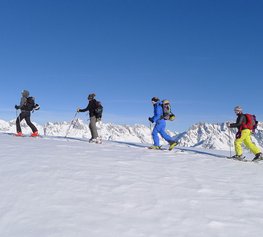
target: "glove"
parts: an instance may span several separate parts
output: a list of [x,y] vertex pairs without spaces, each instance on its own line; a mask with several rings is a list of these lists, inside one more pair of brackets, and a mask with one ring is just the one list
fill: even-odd
[[77,108],[77,112],[79,112],[80,108]]
[[236,133],[236,139],[239,139],[241,136],[241,132],[240,131]]
[[226,125],[229,129],[230,127],[230,122],[227,122]]
[[154,121],[152,117],[149,117],[148,120],[152,123],[154,123]]
[[17,105],[15,105],[15,109],[17,110],[21,108]]

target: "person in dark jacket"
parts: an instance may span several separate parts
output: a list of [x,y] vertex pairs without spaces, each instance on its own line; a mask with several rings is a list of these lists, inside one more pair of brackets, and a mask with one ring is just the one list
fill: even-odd
[[77,108],[77,112],[84,112],[89,111],[89,115],[90,119],[89,127],[91,134],[91,139],[88,141],[90,142],[101,143],[101,139],[98,135],[96,124],[97,121],[98,123],[98,119],[96,118],[96,114],[97,102],[95,98],[96,95],[93,93],[88,95],[88,100],[89,102],[86,108],[84,109]]
[[251,130],[246,127],[247,121],[246,115],[241,111],[243,111],[241,107],[237,105],[234,109],[234,113],[235,112],[237,116],[236,123],[229,123],[226,125],[230,128],[237,128],[238,130],[235,141],[234,146],[235,144],[235,149],[236,155],[233,156],[233,158],[242,159],[244,159],[242,148],[242,143],[246,144],[245,145],[255,156],[253,160],[254,161],[261,159],[263,159],[262,154],[260,150],[251,140]]
[[21,100],[20,101],[20,105],[15,105],[15,109],[17,110],[20,109],[21,111],[21,112],[17,118],[16,121],[16,128],[17,132],[16,136],[23,136],[20,123],[24,119],[29,127],[31,128],[32,132],[31,136],[35,137],[39,135],[37,129],[31,121],[30,119],[31,113],[31,108],[28,106],[27,101],[27,100],[29,96],[29,91],[27,90],[23,90],[21,94],[22,94]]

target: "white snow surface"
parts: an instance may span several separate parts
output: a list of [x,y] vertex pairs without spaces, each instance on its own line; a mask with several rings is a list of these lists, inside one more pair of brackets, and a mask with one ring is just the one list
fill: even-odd
[[[103,144],[89,144],[86,139],[72,138],[47,137],[41,138],[17,137],[1,133],[0,138],[1,147],[0,154],[0,237],[7,237],[186,237],[258,237],[262,235],[263,229],[263,163],[241,162],[224,158],[229,151],[209,150],[194,148],[177,148],[173,151],[157,151],[146,149],[144,144],[128,142],[103,141]],[[251,154],[246,155],[252,159]]]

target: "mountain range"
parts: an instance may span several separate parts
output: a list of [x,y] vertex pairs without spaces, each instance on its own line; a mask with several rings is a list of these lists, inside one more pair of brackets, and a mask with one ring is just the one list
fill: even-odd
[[[226,150],[230,149],[230,145],[233,146],[236,130],[236,129],[228,129],[225,123],[198,123],[191,126],[187,131],[180,133],[169,131],[167,131],[169,135],[175,138],[178,142],[179,146],[188,147],[194,147],[221,150]],[[97,125],[99,133],[103,140],[106,140],[152,144],[151,132],[151,128],[144,125],[137,124],[133,125],[120,125],[109,123],[105,123],[99,122]],[[90,138],[90,133],[88,124],[79,119],[77,119],[71,122],[49,122],[44,125],[35,124],[41,134],[48,136],[65,136],[77,138]],[[0,132],[7,132],[15,133],[16,131],[15,120],[8,121],[0,120]],[[263,123],[259,122],[258,128],[252,138],[255,143],[262,148],[263,146]],[[31,129],[27,126],[25,122],[21,122],[21,126],[24,134],[31,134]],[[166,144],[162,139],[161,144]]]

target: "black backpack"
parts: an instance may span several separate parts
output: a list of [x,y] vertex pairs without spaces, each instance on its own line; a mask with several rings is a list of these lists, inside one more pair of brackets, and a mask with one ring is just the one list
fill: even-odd
[[102,118],[103,108],[103,107],[100,101],[96,101],[96,104],[94,112],[95,116],[97,119],[101,119]]
[[35,103],[35,98],[33,97],[28,97],[26,100],[26,101],[25,105],[20,109],[28,111],[39,110],[40,108],[40,106],[39,105]]

